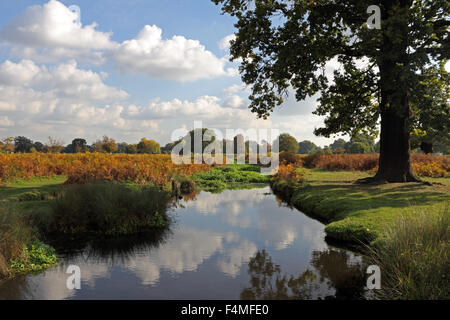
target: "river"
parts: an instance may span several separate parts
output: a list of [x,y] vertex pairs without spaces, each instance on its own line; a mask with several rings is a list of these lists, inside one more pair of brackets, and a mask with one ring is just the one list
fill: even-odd
[[[172,222],[169,229],[156,234],[105,240],[81,240],[53,243],[61,260],[59,265],[38,275],[28,275],[11,280],[0,286],[0,299],[318,299],[359,299],[365,296],[363,259],[358,255],[346,250],[336,248],[326,243],[323,224],[288,206],[276,198],[269,187],[244,190],[227,190],[219,194],[202,192],[193,197],[181,200],[170,212]],[[81,273],[81,290],[68,290],[66,283],[71,274],[65,273],[70,265],[79,266]]]

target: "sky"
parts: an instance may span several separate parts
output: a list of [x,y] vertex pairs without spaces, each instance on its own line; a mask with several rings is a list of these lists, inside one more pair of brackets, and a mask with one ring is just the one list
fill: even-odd
[[208,0],[71,0],[51,1],[21,0],[0,2],[0,138],[20,135],[45,143],[50,135],[68,144],[75,138],[84,138],[90,143],[107,135],[119,142],[136,143],[143,137],[156,140],[164,145],[170,141],[174,131],[180,128],[193,129],[195,121],[201,121],[204,127],[218,129],[277,129],[281,132],[288,132],[299,140],[310,140],[321,146],[327,145],[334,140],[313,135],[314,129],[323,125],[323,118],[313,115],[316,105],[316,99],[297,102],[292,95],[266,120],[259,119],[248,108],[249,89],[243,85],[238,70],[238,64],[229,62],[229,40],[233,38],[235,19],[221,14],[219,7]]

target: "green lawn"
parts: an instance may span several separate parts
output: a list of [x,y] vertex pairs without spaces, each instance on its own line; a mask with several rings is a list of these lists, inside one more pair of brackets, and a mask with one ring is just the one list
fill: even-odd
[[450,178],[433,179],[428,177],[427,181],[439,183],[432,186],[414,183],[377,185],[359,185],[353,183],[358,179],[370,176],[366,173],[358,172],[329,172],[318,170],[310,170],[306,184],[295,192],[291,200],[292,204],[304,212],[323,221],[328,224],[326,228],[327,235],[337,240],[346,241],[373,241],[380,238],[388,227],[397,221],[398,217],[418,214],[422,211],[426,214],[433,214],[443,210],[450,204]]
[[36,195],[39,193],[42,195],[50,195],[55,192],[59,190],[67,179],[67,177],[63,176],[58,176],[50,178],[33,178],[29,180],[16,180],[12,182],[0,185],[0,201],[15,201],[34,200],[26,197],[28,196]]

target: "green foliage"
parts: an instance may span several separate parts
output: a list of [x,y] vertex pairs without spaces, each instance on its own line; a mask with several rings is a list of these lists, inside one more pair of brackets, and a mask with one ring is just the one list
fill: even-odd
[[112,183],[99,182],[93,184],[73,186],[67,188],[64,193],[51,203],[52,207],[52,213],[45,215],[41,213],[34,215],[34,222],[46,233],[61,233],[65,234],[90,233],[104,235],[114,235],[138,233],[151,228],[159,228],[167,225],[166,211],[169,200],[169,193],[152,186],[142,187]]
[[[327,116],[324,127],[315,131],[319,134],[328,135],[339,132],[351,133],[356,129],[370,128],[375,130],[379,114],[378,95],[381,90],[387,93],[390,89],[378,81],[382,77],[392,89],[394,78],[403,81],[395,86],[400,96],[406,88],[415,101],[416,93],[413,89],[419,81],[428,81],[418,72],[436,65],[449,56],[448,44],[449,8],[447,1],[387,1],[379,4],[383,15],[381,30],[368,29],[366,22],[369,17],[366,11],[374,3],[368,0],[334,1],[256,1],[251,7],[248,1],[232,0],[211,0],[217,4],[221,4],[223,12],[237,17],[237,38],[231,44],[231,55],[233,59],[242,59],[241,71],[244,82],[253,86],[253,92],[250,97],[252,110],[263,117],[268,117],[275,107],[283,102],[283,97],[289,87],[295,88],[297,100],[302,100],[321,91],[320,105],[315,113]],[[342,71],[335,72],[333,83],[321,71],[325,69],[325,63],[336,57],[343,65]],[[385,102],[400,110],[401,105],[393,103],[396,97],[392,96]],[[369,63],[361,66],[356,59],[365,57]]]
[[314,144],[313,142],[306,140],[299,143],[299,149],[298,153],[301,154],[313,154],[319,147]]
[[278,137],[279,149],[280,152],[287,152],[292,153],[294,154],[298,152],[299,146],[297,140],[292,136],[286,133],[283,133]]
[[11,269],[14,274],[37,273],[49,268],[57,264],[58,260],[56,256],[55,250],[51,247],[44,244],[38,241],[33,241],[33,242],[24,247],[23,258],[18,260],[13,259],[11,262]]
[[87,141],[85,139],[79,138],[77,138],[73,140],[71,144],[66,147],[64,151],[66,153],[84,153],[88,151]]
[[145,154],[161,154],[161,149],[159,143],[153,140],[148,140],[145,138],[143,138],[137,146],[137,149],[138,153]]
[[16,137],[14,141],[15,150],[13,150],[17,153],[29,153],[33,147],[33,141],[25,137],[21,136],[17,137]]
[[445,69],[445,65],[448,61],[442,61],[439,66],[432,67],[422,71],[422,75],[423,79],[417,83],[414,89],[416,98],[413,102],[413,124],[412,137],[414,138],[412,142],[412,149],[420,147],[422,143],[427,143],[432,146],[437,145],[439,150],[435,150],[438,152],[447,153],[439,147],[443,145],[449,146],[450,142],[450,74]]
[[348,153],[353,154],[363,154],[370,153],[370,147],[365,144],[361,142],[354,142],[350,144],[348,148]]
[[336,140],[330,145],[330,149],[331,147],[332,151],[334,151],[338,149],[346,149],[347,143],[344,139],[341,138]]
[[269,177],[260,174],[260,167],[249,165],[230,165],[211,169],[212,170],[202,173],[194,174],[192,177],[198,187],[203,190],[215,192],[219,192],[228,187],[230,187],[236,184],[269,183]]

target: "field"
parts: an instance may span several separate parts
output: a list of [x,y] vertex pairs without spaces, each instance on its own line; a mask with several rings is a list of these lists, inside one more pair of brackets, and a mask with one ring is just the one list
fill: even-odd
[[45,154],[38,153],[34,154],[0,155],[0,182],[5,182],[17,179],[29,179],[35,177],[44,177],[48,178],[56,176],[67,176],[67,184],[81,184],[93,181],[100,180],[141,183],[153,183],[157,185],[162,186],[170,182],[172,178],[179,176],[188,176],[198,172],[206,171],[210,168],[206,165],[182,165],[176,166],[172,164],[171,159],[169,155],[130,155],[120,154],[114,155],[94,153],[92,154],[76,154],[72,155],[64,154]]

